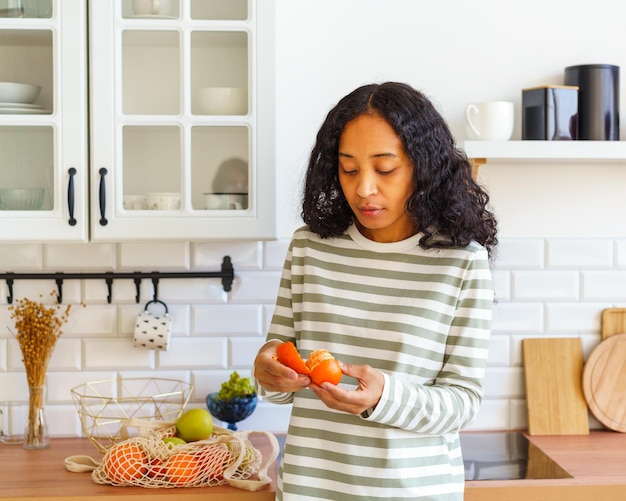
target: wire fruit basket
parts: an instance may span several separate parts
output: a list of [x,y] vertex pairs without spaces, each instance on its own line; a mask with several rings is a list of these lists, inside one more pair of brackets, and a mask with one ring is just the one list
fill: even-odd
[[126,424],[133,420],[175,421],[180,417],[194,389],[191,384],[179,380],[155,378],[118,378],[92,382],[88,382],[71,389],[71,394],[79,415],[83,432],[101,453],[105,453],[110,447],[131,436]]

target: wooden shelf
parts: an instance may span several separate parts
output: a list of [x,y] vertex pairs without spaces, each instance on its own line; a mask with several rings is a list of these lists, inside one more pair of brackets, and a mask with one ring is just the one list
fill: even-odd
[[552,162],[573,162],[584,163],[588,162],[615,163],[626,163],[626,141],[465,141],[463,147],[468,157],[480,164],[489,161],[494,161],[510,163],[518,163],[531,161]]

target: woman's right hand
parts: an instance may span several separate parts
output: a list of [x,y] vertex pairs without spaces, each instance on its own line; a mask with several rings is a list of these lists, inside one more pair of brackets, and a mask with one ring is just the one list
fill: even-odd
[[299,374],[292,369],[284,365],[277,360],[276,349],[280,343],[277,339],[275,342],[271,342],[264,345],[257,355],[254,362],[254,377],[263,388],[269,391],[287,393],[299,391],[308,387],[311,382],[309,376]]

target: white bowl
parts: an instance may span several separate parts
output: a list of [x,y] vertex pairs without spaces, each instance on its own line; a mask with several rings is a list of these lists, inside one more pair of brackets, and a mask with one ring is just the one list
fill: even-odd
[[181,203],[181,195],[178,193],[148,193],[146,197],[147,205],[149,210],[176,210],[180,209]]
[[208,87],[206,88],[201,88],[198,93],[198,106],[200,113],[214,115],[242,115],[247,113],[247,94],[246,89],[238,87]]
[[0,103],[13,103],[30,104],[37,99],[41,91],[41,87],[37,85],[20,83],[6,82],[0,82]]
[[43,188],[22,189],[0,189],[0,209],[5,210],[37,210],[41,208],[43,202],[44,190]]

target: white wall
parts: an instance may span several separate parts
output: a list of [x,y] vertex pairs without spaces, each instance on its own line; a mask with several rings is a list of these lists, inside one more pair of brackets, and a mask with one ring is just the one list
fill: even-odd
[[[166,281],[160,285],[161,297],[169,304],[175,324],[174,340],[168,353],[140,352],[131,346],[133,319],[143,306],[135,304],[133,283],[115,285],[113,305],[106,304],[106,284],[90,281],[67,283],[63,292],[68,302],[85,301],[87,308],[75,311],[55,352],[48,373],[48,413],[52,435],[80,435],[80,425],[68,389],[80,383],[119,375],[181,378],[196,385],[191,406],[204,406],[204,395],[215,390],[234,368],[247,376],[257,347],[261,346],[271,314],[288,238],[299,223],[298,197],[303,170],[317,129],[333,103],[356,86],[372,81],[403,80],[425,91],[444,113],[460,141],[464,140],[462,113],[467,102],[496,99],[514,100],[519,111],[522,87],[561,82],[564,66],[606,62],[626,67],[626,4],[616,0],[564,0],[509,2],[491,0],[277,0],[276,103],[279,240],[275,242],[118,244],[55,245],[41,244],[0,244],[0,269],[19,272],[81,270],[163,270],[217,269],[224,253],[232,256],[237,278],[232,294],[221,293],[218,281]],[[626,168],[622,165],[585,166],[549,165],[486,165],[479,174],[493,196],[495,210],[502,223],[502,244],[494,272],[497,297],[484,403],[474,429],[517,429],[526,427],[521,341],[525,337],[580,336],[586,358],[599,341],[600,313],[604,307],[626,306],[626,225],[622,224]],[[23,398],[26,388],[20,355],[11,333],[5,285],[0,282],[0,400]],[[243,427],[285,431],[289,408],[262,403]],[[36,297],[54,287],[54,283],[16,282],[15,296]],[[151,297],[148,283],[142,298]],[[514,135],[520,137],[519,118]]]
[[[293,195],[299,192],[301,175],[316,132],[326,113],[339,98],[361,84],[389,80],[405,81],[422,90],[438,105],[460,142],[466,140],[463,122],[463,110],[468,102],[487,100],[510,100],[516,103],[516,123],[513,139],[521,138],[521,90],[532,86],[563,83],[564,68],[570,65],[604,63],[622,66],[622,112],[626,103],[626,32],[626,4],[615,0],[532,0],[521,2],[490,0],[296,0],[277,0],[277,163],[280,174],[280,235],[288,237],[299,221]],[[490,164],[481,170],[480,180],[489,187],[496,211],[501,221],[501,234],[507,236],[626,236],[626,225],[621,224],[624,191],[626,187],[626,169],[622,164],[594,169],[558,169],[558,175],[542,175],[551,165],[537,165],[529,169],[519,165],[502,175]],[[625,122],[622,127],[622,139],[626,133]]]

